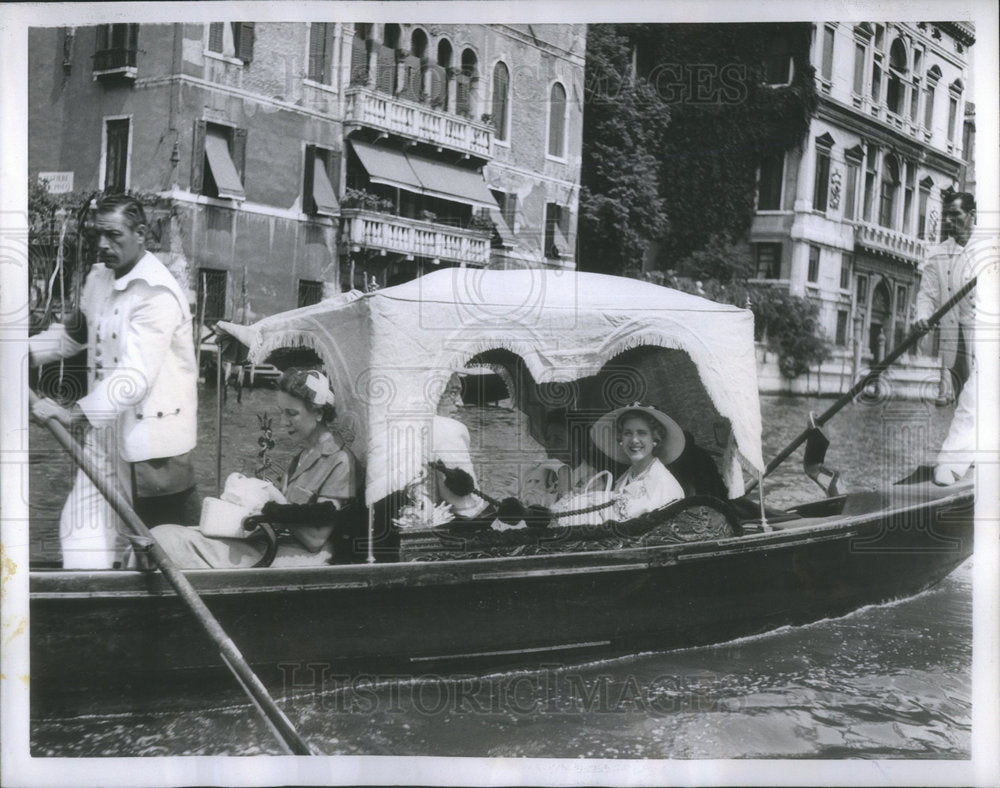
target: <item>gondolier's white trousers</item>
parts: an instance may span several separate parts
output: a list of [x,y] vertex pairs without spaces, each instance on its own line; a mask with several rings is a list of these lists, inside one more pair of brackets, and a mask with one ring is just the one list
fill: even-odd
[[[63,507],[60,518],[60,541],[63,558],[63,567],[67,569],[111,569],[115,561],[120,560],[127,543],[121,535],[124,531],[124,525],[111,506],[83,471],[78,469],[73,487]],[[131,488],[127,464],[120,459],[115,432],[113,428],[99,429],[88,429],[84,438],[84,449],[99,474],[117,487],[130,502]]]
[[976,422],[975,418],[977,377],[976,364],[974,358],[971,362],[970,374],[959,395],[948,433],[937,456],[935,476],[951,482],[950,474],[954,474],[955,479],[963,477],[975,459],[976,441]]

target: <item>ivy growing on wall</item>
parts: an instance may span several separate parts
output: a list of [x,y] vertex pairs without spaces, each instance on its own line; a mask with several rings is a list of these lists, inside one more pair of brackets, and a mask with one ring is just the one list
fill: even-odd
[[[665,210],[670,221],[670,231],[660,238],[660,268],[701,248],[715,234],[744,237],[753,218],[757,166],[762,156],[799,147],[806,137],[816,106],[814,70],[809,63],[811,24],[656,25],[636,30],[637,59],[662,93],[669,91],[670,120],[663,132],[659,174]],[[791,76],[789,84],[767,84],[769,79],[777,83],[775,72]]]
[[591,25],[588,31],[580,209],[580,265],[583,269],[638,276],[644,256],[655,243],[654,279],[742,307],[749,297],[762,339],[779,355],[779,364],[784,375],[795,377],[826,357],[829,346],[817,324],[818,309],[806,299],[768,288],[749,288],[746,280],[754,274],[747,235],[754,215],[757,165],[762,157],[802,145],[817,104],[814,71],[809,62],[811,23],[762,24]]
[[632,44],[620,25],[592,25],[588,31],[587,54],[585,73],[585,102],[579,212],[579,265],[584,270],[621,274],[637,268],[649,243],[662,235],[667,227],[665,204],[660,188],[658,165],[663,130],[669,118],[668,108],[648,82],[636,78],[631,67]]
[[[764,155],[794,148],[804,141],[816,104],[814,70],[809,63],[811,23],[754,24],[592,25],[588,31],[580,211],[581,263],[586,269],[622,272],[636,265],[650,242],[658,242],[657,268],[668,270],[678,260],[703,247],[712,235],[744,236],[752,220],[758,160]],[[769,64],[792,61],[789,84],[767,84]]]

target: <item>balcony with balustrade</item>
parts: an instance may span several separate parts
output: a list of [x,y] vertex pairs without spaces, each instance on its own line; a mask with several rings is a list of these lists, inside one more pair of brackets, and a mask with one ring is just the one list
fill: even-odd
[[911,235],[874,224],[863,223],[855,226],[855,245],[876,253],[889,256],[907,263],[917,264],[924,258],[926,243]]
[[341,237],[352,251],[368,250],[402,255],[408,259],[425,258],[435,264],[450,263],[465,266],[484,266],[490,261],[491,231],[484,229],[465,229],[378,212],[363,208],[341,208],[340,215],[342,222]]
[[490,125],[419,103],[399,98],[367,86],[354,85],[345,91],[345,124],[363,126],[485,159],[492,159],[493,129]]

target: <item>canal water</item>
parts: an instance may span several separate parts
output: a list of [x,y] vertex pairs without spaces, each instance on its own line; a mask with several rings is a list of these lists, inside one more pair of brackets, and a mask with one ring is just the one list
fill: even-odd
[[[292,722],[317,752],[328,754],[555,757],[560,758],[883,758],[968,759],[971,747],[972,573],[969,561],[934,588],[914,598],[860,610],[848,616],[720,645],[576,665],[549,665],[534,671],[445,678],[429,675],[356,682],[322,694],[275,690]],[[133,756],[280,753],[240,692],[222,688],[196,714],[168,712],[32,720],[32,753],[37,756]],[[842,471],[842,490],[872,489],[895,480],[929,457],[944,435],[952,410],[932,403],[884,401],[875,397],[850,405],[828,425],[827,465]],[[53,557],[52,524],[69,477],[61,460],[32,426],[33,556]],[[529,450],[524,428],[513,412],[502,408],[466,408],[461,414],[473,434],[474,459],[493,470],[494,489],[513,483],[518,471],[497,461],[514,436]],[[257,388],[238,404],[232,394],[225,407],[223,471],[252,472],[257,461],[258,413],[274,410],[274,392]],[[831,400],[765,397],[762,402],[766,459],[773,456],[806,425],[810,411],[821,413]],[[768,502],[785,506],[816,497],[819,489],[801,473],[799,452],[764,483]],[[203,494],[215,493],[215,407],[203,407],[198,460]],[[276,434],[275,466],[282,465],[281,436]]]

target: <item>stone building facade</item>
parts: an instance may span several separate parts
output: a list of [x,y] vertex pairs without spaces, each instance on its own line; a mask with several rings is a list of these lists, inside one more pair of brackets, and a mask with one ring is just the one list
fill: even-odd
[[820,104],[802,148],[760,162],[756,211],[751,231],[758,281],[782,287],[820,303],[822,327],[843,355],[855,354],[865,362],[881,357],[908,333],[919,285],[919,272],[927,245],[940,239],[942,193],[960,187],[971,150],[963,150],[963,122],[967,100],[969,49],[975,41],[970,25],[956,23],[828,22],[815,25],[810,58],[815,70]]
[[586,26],[580,25],[459,25],[321,22],[257,23],[233,21],[207,24],[114,24],[72,28],[34,28],[29,33],[29,177],[53,173],[81,194],[130,190],[153,200],[150,245],[187,287],[206,323],[219,318],[247,320],[315,301],[351,287],[384,286],[442,266],[574,267]]

